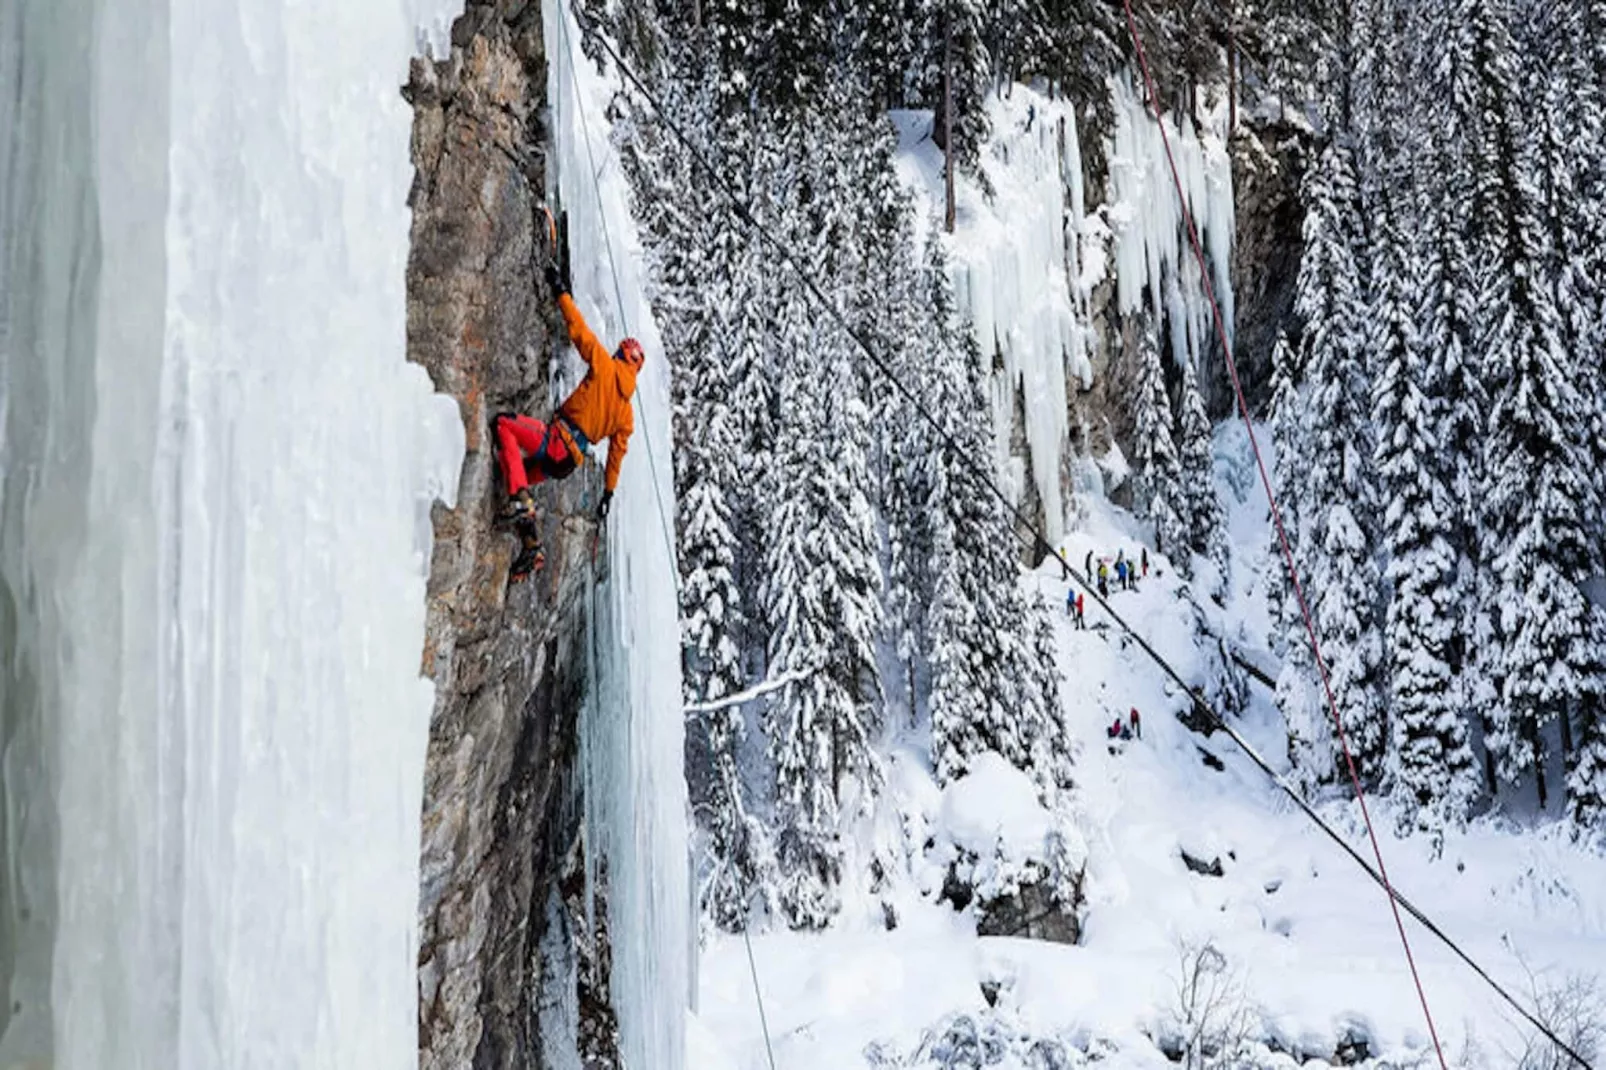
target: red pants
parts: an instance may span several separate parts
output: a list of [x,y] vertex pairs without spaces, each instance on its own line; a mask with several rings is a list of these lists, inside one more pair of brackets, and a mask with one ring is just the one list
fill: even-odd
[[498,455],[509,493],[514,495],[531,483],[539,484],[548,478],[562,478],[573,470],[574,462],[562,436],[546,424],[529,416],[498,416],[494,426],[499,448]]

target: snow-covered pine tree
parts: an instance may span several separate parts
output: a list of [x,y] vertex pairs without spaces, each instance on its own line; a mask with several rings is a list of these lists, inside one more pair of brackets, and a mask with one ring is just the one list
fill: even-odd
[[[1272,636],[1280,648],[1282,667],[1275,685],[1275,698],[1287,730],[1289,755],[1297,779],[1307,790],[1329,777],[1335,753],[1330,716],[1322,699],[1299,601],[1286,574],[1280,538],[1271,534],[1271,556],[1283,579],[1271,587],[1271,610],[1276,626]],[[1270,419],[1275,455],[1272,476],[1280,512],[1297,575],[1308,577],[1311,540],[1306,536],[1301,503],[1306,477],[1304,465],[1309,452],[1310,422],[1305,400],[1297,384],[1299,348],[1289,342],[1286,334],[1280,331],[1273,349]]]
[[945,53],[951,61],[954,153],[958,166],[984,183],[986,178],[978,170],[982,146],[991,132],[987,106],[993,83],[993,62],[986,47],[987,9],[977,0],[912,0],[916,47],[915,63],[910,75],[909,97],[935,108],[934,137],[942,144]]
[[[745,682],[739,643],[743,621],[741,593],[733,572],[740,545],[732,525],[733,503],[746,497],[738,468],[740,421],[729,406],[731,367],[724,348],[731,330],[724,316],[739,251],[731,247],[728,227],[694,201],[695,169],[688,150],[647,116],[634,116],[624,160],[641,198],[651,246],[654,292],[667,348],[676,355],[672,368],[673,425],[676,437],[675,466],[684,694],[687,703],[703,703],[739,691]],[[705,853],[699,861],[701,909],[713,923],[728,929],[742,926],[755,891],[772,900],[773,857],[767,831],[750,811],[739,761],[746,726],[741,707],[728,707],[695,715],[689,730],[687,776]],[[717,159],[712,131],[717,120],[713,79],[706,77],[692,81],[669,79],[666,94],[678,125]]]
[[[925,688],[926,662],[925,611],[931,600],[931,496],[925,459],[935,448],[930,429],[904,394],[879,377],[871,383],[878,443],[879,504],[885,535],[885,624],[891,652],[900,666],[901,679],[887,691],[900,694],[911,725],[916,720]],[[927,394],[927,365],[933,358],[919,269],[913,260],[914,240],[910,211],[898,211],[898,225],[884,261],[887,269],[879,322],[872,326],[871,336],[879,341],[899,381],[922,403]]]
[[1383,505],[1382,537],[1390,555],[1386,575],[1392,586],[1386,621],[1390,708],[1394,739],[1389,754],[1389,776],[1398,798],[1417,827],[1438,835],[1446,824],[1463,823],[1477,788],[1477,773],[1450,658],[1459,630],[1464,592],[1456,553],[1445,533],[1453,527],[1456,508],[1442,477],[1443,458],[1436,435],[1443,424],[1441,384],[1429,378],[1435,367],[1415,328],[1419,289],[1415,271],[1418,254],[1395,220],[1390,200],[1384,199],[1374,248],[1371,347],[1380,368],[1373,395],[1377,441],[1375,458]]
[[[881,625],[875,527],[869,500],[869,419],[849,341],[830,321],[822,321],[801,286],[787,289],[776,318],[780,413],[774,463],[766,481],[766,575],[761,596],[770,633],[769,656],[774,672],[812,670],[810,677],[783,690],[764,718],[776,777],[780,905],[789,924],[800,929],[824,926],[839,907],[841,807],[866,801],[879,782],[879,763],[870,745],[881,715],[882,693],[875,648]],[[794,246],[813,258],[822,257],[821,234],[801,212],[791,213],[788,230]]]
[[1170,555],[1185,576],[1189,571],[1189,535],[1186,516],[1191,513],[1190,499],[1183,483],[1184,477],[1173,435],[1173,419],[1157,331],[1151,314],[1143,311],[1137,331],[1138,341],[1134,421],[1135,508],[1139,516],[1154,524],[1156,548]]
[[[1600,272],[1606,265],[1606,175],[1606,119],[1594,72],[1586,22],[1587,4],[1544,4],[1534,0],[1519,0],[1516,24],[1523,100],[1535,102],[1526,112],[1523,125],[1533,153],[1534,177],[1545,244],[1544,258],[1549,276],[1554,280],[1555,302],[1566,348],[1585,359],[1577,362],[1577,388],[1592,422],[1600,418],[1603,378],[1600,361],[1590,356],[1606,349],[1606,328],[1601,319],[1606,287]],[[1586,508],[1593,535],[1605,531],[1606,478],[1597,477],[1590,484],[1593,499]],[[1597,475],[1606,467],[1606,443],[1593,432],[1583,439]],[[1600,554],[1602,539],[1592,537],[1591,544]]]
[[[1370,378],[1365,359],[1365,306],[1357,248],[1361,230],[1353,162],[1339,131],[1305,175],[1305,251],[1296,286],[1296,309],[1303,322],[1301,365],[1306,372],[1311,410],[1322,414],[1309,435],[1302,495],[1304,518],[1296,564],[1307,569],[1302,577],[1341,722],[1364,786],[1375,786],[1381,773],[1385,742],[1382,695],[1382,654],[1378,636],[1381,598],[1373,534],[1361,518],[1372,518],[1375,492],[1371,467]],[[1321,746],[1302,761],[1306,774],[1321,782],[1348,777],[1340,762],[1318,769],[1310,763],[1333,750]]]
[[[1211,424],[1192,362],[1184,365],[1179,426],[1179,447],[1182,487],[1185,495],[1186,523],[1192,548],[1211,562],[1221,583],[1225,584],[1229,567],[1224,515],[1216,489]],[[1220,597],[1225,591],[1210,592]]]
[[1542,806],[1546,801],[1547,730],[1558,726],[1564,752],[1570,750],[1570,718],[1601,699],[1606,662],[1592,608],[1580,588],[1595,557],[1585,525],[1594,491],[1584,473],[1590,453],[1582,439],[1591,415],[1577,387],[1578,370],[1567,348],[1546,246],[1536,158],[1518,114],[1520,82],[1507,12],[1499,0],[1466,0],[1472,44],[1468,91],[1479,121],[1473,206],[1480,221],[1474,251],[1491,266],[1481,297],[1485,329],[1478,339],[1478,358],[1492,398],[1479,499],[1482,509],[1482,559],[1491,569],[1483,593],[1499,652],[1500,694],[1487,743],[1505,780],[1515,783],[1532,773]]
[[1011,520],[983,482],[991,457],[981,355],[972,335],[958,320],[941,236],[934,227],[928,240],[925,273],[931,313],[928,353],[930,411],[942,424],[947,442],[926,456],[932,536],[932,596],[926,619],[931,665],[930,700],[933,758],[942,783],[963,774],[976,754],[990,749],[1046,784],[1068,782],[1069,768],[1058,701],[1058,676],[1045,608],[1023,590]]
[[[1289,547],[1297,555],[1306,542],[1301,535],[1299,495],[1303,488],[1303,459],[1306,453],[1308,432],[1296,379],[1296,348],[1289,340],[1285,331],[1279,331],[1273,346],[1268,417],[1274,454],[1271,477]],[[1269,590],[1272,618],[1277,623],[1272,641],[1286,644],[1294,637],[1300,623],[1290,586],[1284,576],[1283,582],[1271,584]],[[1274,530],[1270,536],[1273,561],[1283,570],[1281,541]],[[1299,575],[1307,574],[1296,556],[1296,568]]]
[[1494,794],[1498,785],[1492,760],[1483,744],[1497,700],[1498,654],[1482,593],[1493,581],[1481,556],[1479,492],[1490,395],[1477,354],[1485,311],[1482,301],[1486,259],[1473,251],[1488,248],[1485,221],[1474,206],[1476,143],[1484,127],[1471,119],[1477,110],[1476,53],[1461,0],[1428,0],[1419,13],[1422,31],[1409,38],[1417,49],[1411,67],[1423,72],[1417,143],[1410,180],[1418,194],[1422,257],[1418,330],[1431,366],[1425,375],[1442,400],[1437,431],[1443,479],[1454,507],[1443,533],[1457,559],[1456,575],[1465,593],[1446,654],[1460,707],[1472,713],[1472,743],[1484,769],[1484,792]]

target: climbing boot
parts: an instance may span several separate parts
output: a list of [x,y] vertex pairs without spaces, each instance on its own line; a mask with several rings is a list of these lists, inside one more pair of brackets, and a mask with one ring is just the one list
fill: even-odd
[[528,485],[510,497],[502,512],[502,519],[515,525],[533,523],[536,515],[536,509],[532,489]]

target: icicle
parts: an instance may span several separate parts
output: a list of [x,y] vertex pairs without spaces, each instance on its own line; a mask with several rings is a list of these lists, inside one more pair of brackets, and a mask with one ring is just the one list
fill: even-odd
[[[1214,334],[1211,314],[1174,186],[1160,130],[1126,77],[1111,80],[1117,122],[1109,156],[1113,202],[1110,215],[1116,234],[1117,298],[1121,313],[1136,311],[1146,292],[1155,316],[1164,313],[1170,323],[1175,361],[1200,360]],[[1236,227],[1230,159],[1221,133],[1222,117],[1217,113],[1210,118],[1217,131],[1202,137],[1191,128],[1179,129],[1169,115],[1165,122],[1181,183],[1211,269],[1211,279],[1231,341],[1235,306],[1230,274]]]

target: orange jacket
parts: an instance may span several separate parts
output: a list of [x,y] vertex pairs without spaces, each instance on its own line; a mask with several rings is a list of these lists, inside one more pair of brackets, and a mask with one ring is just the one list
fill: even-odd
[[621,360],[615,360],[589,328],[573,299],[567,293],[559,296],[558,302],[565,319],[570,339],[589,368],[588,373],[560,408],[561,415],[579,429],[592,445],[608,439],[609,447],[605,471],[605,487],[609,492],[615,489],[633,425],[632,396],[636,386],[636,370]]

